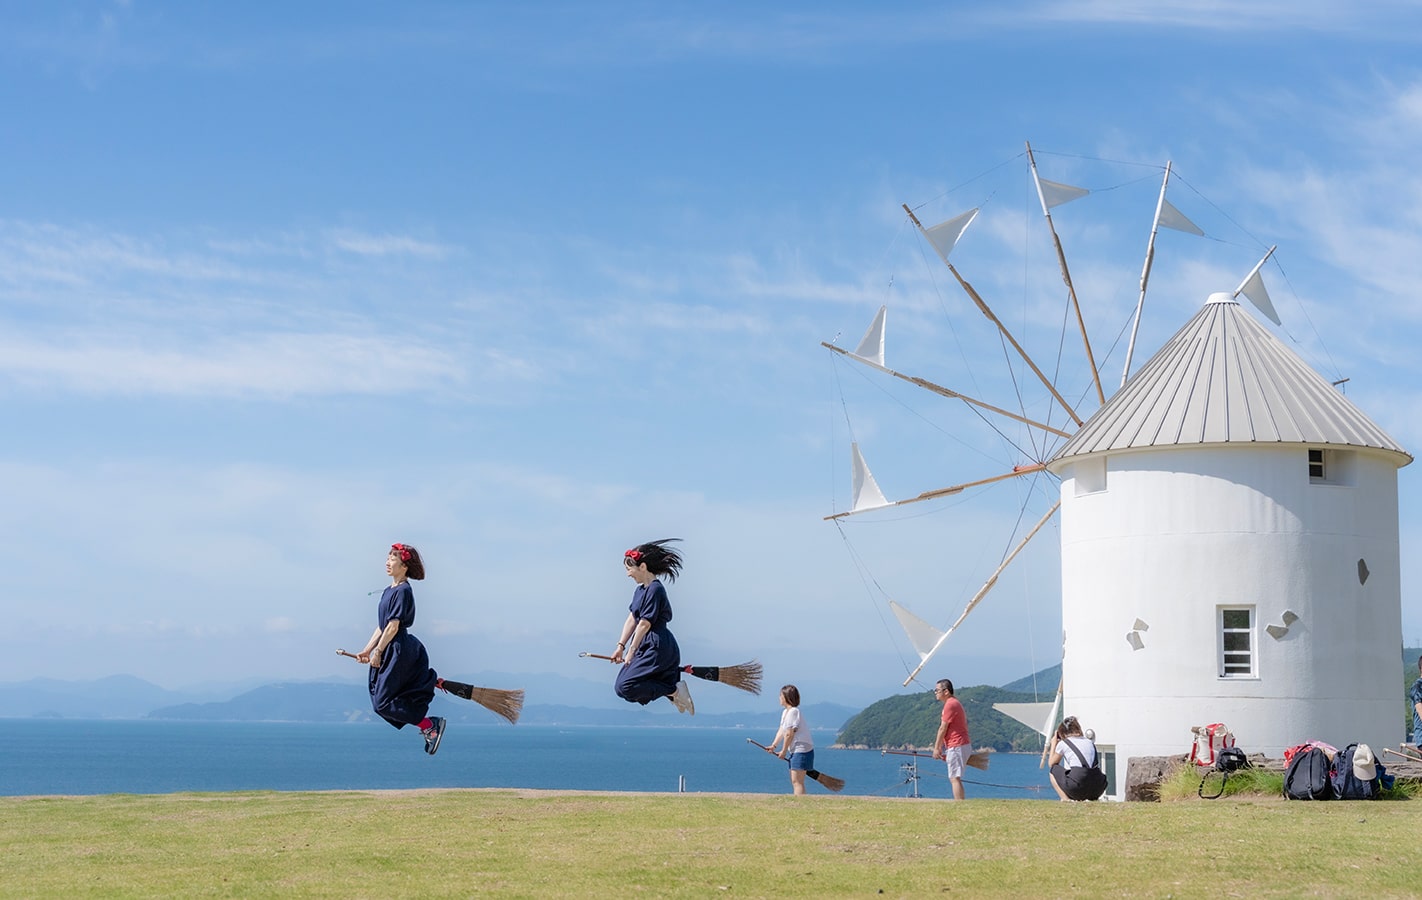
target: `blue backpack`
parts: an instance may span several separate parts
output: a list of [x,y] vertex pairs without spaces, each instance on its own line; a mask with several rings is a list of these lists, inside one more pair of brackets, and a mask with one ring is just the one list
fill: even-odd
[[1330,763],[1326,753],[1318,746],[1313,746],[1294,755],[1286,771],[1283,790],[1286,798],[1293,800],[1327,800],[1332,798],[1333,790],[1330,778]]
[[[1361,767],[1365,773],[1369,773],[1371,777],[1359,778],[1355,769],[1355,761],[1360,745],[1353,743],[1337,753],[1334,758],[1330,775],[1330,781],[1336,799],[1349,800],[1369,800],[1378,798],[1381,791],[1381,778],[1384,768],[1374,759],[1369,763],[1365,760]],[[1371,757],[1371,750],[1365,745],[1360,746],[1367,750],[1366,757]]]

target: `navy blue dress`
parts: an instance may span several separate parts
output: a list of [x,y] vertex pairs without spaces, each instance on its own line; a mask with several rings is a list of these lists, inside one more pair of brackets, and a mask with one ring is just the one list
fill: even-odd
[[397,729],[407,724],[418,725],[426,716],[434,696],[437,674],[430,666],[426,647],[408,630],[415,621],[415,607],[412,590],[407,581],[384,589],[378,611],[378,628],[383,631],[389,621],[400,620],[400,630],[383,652],[380,668],[370,668],[369,687],[374,711]]
[[638,585],[628,610],[639,620],[649,620],[651,628],[638,647],[635,656],[619,672],[615,685],[617,695],[628,701],[643,704],[673,694],[681,678],[680,647],[666,624],[672,620],[672,611],[666,591],[659,580],[654,579],[645,586]]

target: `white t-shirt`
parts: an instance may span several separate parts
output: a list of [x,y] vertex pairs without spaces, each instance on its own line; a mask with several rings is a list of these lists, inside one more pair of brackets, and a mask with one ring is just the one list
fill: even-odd
[[782,732],[788,732],[791,728],[795,729],[794,738],[791,745],[790,753],[808,752],[814,749],[813,741],[808,727],[798,707],[786,707],[782,713],[780,728]]
[[[1073,735],[1067,739],[1058,741],[1057,748],[1061,755],[1061,762],[1065,770],[1070,770],[1077,767],[1090,767],[1095,763],[1097,755],[1094,743],[1085,737]],[[1074,748],[1078,748],[1086,758],[1082,759]]]

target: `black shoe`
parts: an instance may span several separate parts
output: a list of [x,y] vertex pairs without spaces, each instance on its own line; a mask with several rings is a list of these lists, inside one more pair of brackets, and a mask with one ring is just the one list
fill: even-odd
[[431,725],[429,729],[421,731],[425,739],[425,750],[427,754],[433,755],[437,752],[446,724],[445,717],[431,717]]

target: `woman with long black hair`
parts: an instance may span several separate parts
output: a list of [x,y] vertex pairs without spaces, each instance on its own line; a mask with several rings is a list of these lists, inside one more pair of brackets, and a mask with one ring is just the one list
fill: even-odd
[[626,620],[611,658],[614,664],[623,664],[614,685],[617,695],[628,701],[644,705],[662,697],[670,699],[681,713],[694,714],[694,706],[685,682],[681,680],[681,663],[679,645],[667,626],[672,618],[672,609],[662,580],[674,581],[682,569],[682,560],[678,552],[666,545],[680,539],[670,538],[637,545],[624,553],[623,561],[628,577],[637,583]]

